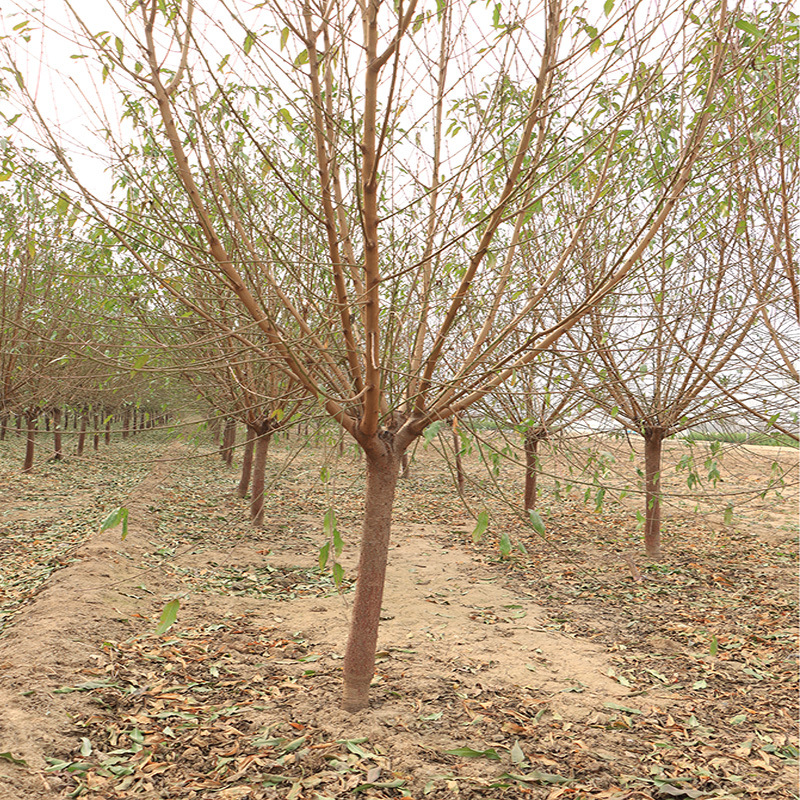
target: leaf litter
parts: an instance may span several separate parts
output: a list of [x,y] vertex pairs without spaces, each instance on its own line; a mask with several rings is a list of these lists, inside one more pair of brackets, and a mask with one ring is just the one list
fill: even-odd
[[[640,563],[642,581],[633,580],[619,554],[638,551],[641,542],[630,512],[610,504],[598,514],[571,500],[542,513],[548,535],[529,529],[501,506],[492,505],[487,530],[478,542],[453,490],[442,482],[436,464],[420,463],[398,492],[398,517],[404,524],[434,526],[447,532],[442,548],[463,551],[480,564],[481,576],[539,602],[547,611],[542,630],[602,645],[609,656],[608,676],[627,693],[622,700],[601,700],[584,715],[563,715],[548,694],[535,691],[538,662],[530,663],[532,686],[483,687],[478,664],[471,684],[459,680],[464,664],[415,665],[413,648],[393,648],[379,653],[375,711],[353,720],[345,736],[337,719],[321,711],[335,702],[340,678],[340,654],[283,624],[267,625],[253,613],[221,614],[213,625],[180,618],[161,636],[155,636],[158,613],[131,617],[141,632],[102,643],[74,682],[64,682],[52,692],[85,698],[84,713],[73,720],[73,750],[49,753],[48,775],[60,777],[63,795],[113,800],[117,798],[408,797],[789,798],[797,791],[797,603],[790,574],[797,555],[792,545],[767,544],[745,527],[722,530],[697,516],[689,533],[680,514],[665,520],[666,558],[659,564]],[[173,479],[153,491],[149,504],[160,537],[141,565],[169,577],[176,590],[259,603],[324,598],[340,591],[328,574],[307,563],[281,563],[273,556],[283,545],[320,547],[321,520],[332,500],[310,480],[315,456],[295,458],[270,491],[271,522],[265,532],[252,533],[213,460],[180,464]],[[38,574],[43,582],[53,570],[52,549],[39,533],[43,522],[56,527],[52,537],[69,553],[89,534],[82,508],[72,518],[45,513],[28,520],[42,500],[32,484],[14,500],[26,512],[14,521],[13,535],[27,547],[25,564],[15,551],[2,574]],[[108,483],[109,462],[71,465],[71,476],[88,492],[105,475],[90,515],[94,522],[115,505],[134,480]],[[360,467],[345,462],[336,467],[349,481],[335,498],[338,525],[352,537],[360,512]],[[500,629],[521,612],[512,604],[472,608],[472,621]],[[16,769],[25,766],[9,742],[1,758]],[[526,550],[498,551],[502,534]],[[581,685],[562,688],[562,697],[580,696]],[[437,673],[420,685],[415,667]],[[486,502],[478,484],[468,500]],[[430,597],[429,602],[452,604],[450,595]]]

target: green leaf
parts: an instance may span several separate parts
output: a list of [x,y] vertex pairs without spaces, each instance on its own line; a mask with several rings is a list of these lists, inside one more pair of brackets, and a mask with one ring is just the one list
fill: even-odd
[[738,725],[746,721],[748,715],[744,714],[738,714],[729,719],[729,722],[733,725]]
[[626,713],[639,715],[643,713],[641,710],[621,705],[611,702],[604,703],[604,707],[616,710],[625,712]]
[[487,510],[483,510],[478,514],[476,525],[472,532],[472,539],[474,543],[478,543],[486,531],[489,523],[489,516]]
[[112,511],[101,524],[100,533],[122,524],[122,539],[124,540],[128,533],[128,512],[127,508],[121,506]]
[[300,66],[306,63],[308,63],[309,59],[308,53],[306,49],[303,49],[294,60],[294,66]]
[[724,511],[723,517],[723,521],[725,525],[731,525],[733,521],[733,516],[734,512],[733,505],[729,502]]
[[537,511],[533,509],[529,509],[528,512],[531,524],[535,532],[540,536],[544,538],[545,534],[545,525],[541,517]]
[[285,46],[287,42],[289,37],[290,31],[288,27],[284,27],[281,32],[280,43],[280,49],[282,50]]
[[718,649],[718,641],[716,636],[712,636],[709,648],[709,652],[712,657],[716,656]]
[[28,766],[27,762],[23,759],[19,759],[15,757],[9,752],[2,752],[0,755],[0,759],[4,760],[16,765],[23,766]]
[[175,623],[180,604],[178,599],[174,599],[166,604],[162,612],[159,623],[155,631],[155,635],[162,635]]
[[606,0],[604,7],[604,12],[606,17],[608,17],[613,9],[616,0]]
[[738,28],[758,38],[763,38],[766,34],[761,30],[751,23],[744,20],[736,20],[734,24]]
[[334,581],[337,587],[341,587],[344,577],[344,569],[341,564],[335,563],[332,570]]
[[511,749],[510,754],[512,764],[516,765],[520,764],[525,761],[525,756],[523,751],[520,746],[518,741],[515,742]]
[[324,569],[327,563],[329,557],[330,547],[330,542],[326,542],[320,549],[319,554],[319,569],[322,570]]
[[490,760],[500,760],[500,757],[494,749],[489,749],[481,751],[466,747],[461,747],[450,750],[445,750],[444,753],[459,756],[473,758],[486,758]]
[[60,192],[56,205],[56,212],[59,216],[63,216],[68,211],[70,202],[68,195],[64,192]]
[[118,37],[115,37],[115,46],[117,53],[119,59],[122,60],[123,57],[124,47],[122,40]]
[[747,219],[743,219],[738,221],[735,230],[735,235],[740,235],[747,230]]
[[498,544],[501,555],[505,558],[509,558],[512,548],[512,546],[508,534],[504,531],[500,536]]
[[248,32],[244,41],[243,48],[246,55],[250,55],[249,54],[256,40],[256,35],[252,31],[248,31]]
[[371,782],[358,785],[351,791],[354,793],[360,793],[371,788],[385,789],[402,787],[407,782],[403,779],[395,779],[390,781]]

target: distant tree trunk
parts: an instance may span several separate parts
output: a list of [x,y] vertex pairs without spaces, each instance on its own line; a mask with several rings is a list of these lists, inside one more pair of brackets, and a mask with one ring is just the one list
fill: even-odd
[[73,411],[73,430],[78,430],[78,416],[79,416],[77,411]]
[[545,438],[541,430],[530,430],[525,433],[524,445],[525,457],[525,477],[524,500],[524,507],[526,511],[535,510],[537,502],[537,479],[539,468],[538,449],[538,445],[541,440]]
[[16,428],[17,436],[20,437],[22,436],[22,426],[23,414],[17,414],[16,419]]
[[246,440],[243,452],[243,457],[241,475],[240,481],[237,488],[237,494],[241,499],[246,496],[250,483],[252,471],[253,457],[256,437],[256,433],[254,429],[248,425],[247,427]]
[[225,422],[220,453],[223,461],[226,465],[231,466],[233,459],[233,451],[236,439],[236,420],[232,418],[228,418]]
[[112,415],[108,413],[105,425],[105,435],[104,440],[106,445],[109,445],[111,440]]
[[221,427],[219,418],[215,415],[212,415],[208,421],[208,425],[210,430],[212,434],[213,441],[216,446],[220,446],[220,431]]
[[53,428],[54,450],[53,458],[60,461],[63,457],[62,444],[62,413],[61,408],[57,407],[53,409]]
[[124,440],[128,439],[131,420],[131,409],[127,407],[123,410],[122,421],[122,439]]
[[0,417],[0,441],[5,440],[7,431],[8,419],[8,415],[3,413]]
[[87,422],[88,414],[86,410],[83,410],[81,414],[79,436],[78,434],[77,455],[81,456],[84,451],[87,426]]
[[38,411],[32,410],[26,413],[26,447],[23,468],[23,473],[27,473],[31,472],[33,466],[35,445],[35,436],[38,423]]
[[660,480],[662,445],[665,434],[664,429],[657,428],[644,430],[645,484],[646,513],[645,518],[645,547],[647,556],[656,559],[661,557],[660,524],[661,517],[660,510]]
[[366,452],[366,478],[365,503],[358,576],[352,610],[350,631],[344,659],[344,687],[342,707],[345,711],[354,712],[369,706],[369,687],[375,671],[375,657],[390,537],[392,510],[401,459],[387,447],[383,453],[376,453],[372,450]]
[[453,443],[455,454],[455,462],[457,486],[459,494],[463,496],[465,485],[465,475],[462,462],[461,453],[462,442],[458,430],[458,419],[454,415],[452,426]]
[[272,431],[265,426],[260,429],[264,431],[255,439],[255,445],[252,469],[252,483],[250,513],[253,526],[259,528],[263,526],[264,514],[264,490],[266,462]]
[[100,418],[98,413],[93,413],[93,450],[96,451],[99,449],[100,436],[100,432],[99,428],[100,424]]
[[64,407],[63,412],[63,426],[62,430],[66,431],[69,423],[69,409]]
[[50,413],[46,412],[44,415],[45,432],[49,432],[50,430]]

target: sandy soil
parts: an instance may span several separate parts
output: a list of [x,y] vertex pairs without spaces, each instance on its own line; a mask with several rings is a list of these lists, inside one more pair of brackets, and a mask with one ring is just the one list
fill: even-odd
[[[61,797],[77,788],[68,771],[52,768],[78,758],[111,750],[97,742],[95,727],[109,727],[108,696],[100,713],[95,689],[110,676],[140,681],[145,696],[163,683],[158,659],[134,672],[146,644],[158,653],[153,629],[166,602],[180,596],[179,620],[171,632],[209,642],[209,626],[220,626],[215,641],[234,683],[270,687],[261,705],[247,710],[247,730],[273,729],[277,724],[324,733],[324,742],[367,742],[377,754],[367,775],[396,776],[417,797],[558,796],[559,785],[533,780],[493,789],[490,782],[504,769],[547,774],[573,771],[595,796],[652,796],[625,788],[620,780],[638,749],[623,743],[616,720],[646,715],[672,719],[691,704],[691,695],[666,689],[667,677],[645,687],[626,676],[619,660],[637,647],[663,666],[691,656],[696,669],[707,662],[707,642],[698,658],[690,635],[656,626],[638,628],[629,610],[599,598],[606,584],[631,594],[640,580],[659,581],[635,548],[636,530],[624,503],[592,518],[606,531],[618,524],[629,532],[604,551],[601,543],[571,541],[570,525],[586,524],[587,512],[566,507],[552,524],[553,548],[538,555],[531,537],[528,558],[499,559],[487,542],[471,545],[472,524],[450,488],[446,472],[419,453],[413,479],[401,486],[384,605],[373,708],[352,716],[338,710],[339,668],[348,625],[349,595],[312,576],[319,554],[321,518],[332,497],[315,479],[317,463],[277,458],[271,468],[283,471],[266,528],[253,532],[241,520],[243,503],[230,495],[236,474],[226,472],[217,495],[208,495],[207,461],[184,462],[187,445],[156,440],[139,448],[138,467],[100,496],[87,485],[70,499],[41,487],[70,486],[69,470],[79,473],[83,464],[39,465],[33,477],[14,474],[13,459],[2,463],[0,534],[27,520],[44,525],[92,506],[84,538],[59,555],[50,575],[32,586],[8,620],[0,644],[0,800]],[[794,579],[792,528],[796,523],[790,485],[782,502],[760,497],[737,506],[737,525],[787,557],[756,565],[780,589],[791,593]],[[82,785],[90,797],[338,797],[327,784],[255,789],[256,783],[202,785],[160,784],[152,776],[115,795],[113,780],[98,778]],[[336,514],[348,545],[340,558],[347,577],[355,567],[354,535],[358,517],[358,465],[349,463],[341,471]],[[739,453],[726,460],[725,481],[739,489],[776,458],[790,468],[796,453]],[[796,760],[765,756],[766,771],[756,783],[765,797],[789,797],[795,786]],[[130,533],[123,543],[117,529],[98,534],[97,522],[119,501],[130,510]],[[92,469],[117,471],[130,455],[121,444],[99,455]],[[665,524],[667,543],[679,536],[690,512],[676,503]],[[733,528],[723,529],[719,511],[704,520],[706,534],[726,546]],[[502,766],[487,758],[458,758],[445,752],[464,747],[483,753],[494,747],[502,756]],[[591,592],[563,594],[587,580],[590,568],[603,578]],[[470,461],[474,482],[467,495],[473,506],[482,498],[479,467]],[[496,533],[514,524],[500,506],[494,513]],[[371,788],[365,796],[395,797],[395,788]],[[145,711],[129,702],[126,713],[145,721]],[[558,574],[563,590],[544,588]],[[520,477],[512,471],[505,479],[508,491]],[[564,736],[570,740],[571,754],[564,762]],[[352,782],[337,789],[344,795],[358,785]],[[688,563],[685,549],[671,563]]]

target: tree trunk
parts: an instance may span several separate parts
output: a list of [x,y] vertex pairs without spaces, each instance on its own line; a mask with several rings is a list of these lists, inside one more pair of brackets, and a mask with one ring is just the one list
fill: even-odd
[[80,427],[77,446],[77,455],[80,456],[83,454],[85,443],[87,424],[87,414],[85,410],[81,415]]
[[53,418],[54,460],[61,460],[63,457],[62,442],[62,412],[60,408],[56,407],[53,411]]
[[252,525],[258,528],[263,527],[264,511],[264,490],[266,461],[272,432],[267,430],[255,439],[252,469],[252,485],[250,510]]
[[16,426],[17,436],[20,437],[22,436],[22,424],[23,414],[17,414],[16,419]]
[[63,426],[62,430],[66,431],[68,427],[69,423],[69,409],[64,407],[63,414]]
[[123,412],[122,423],[122,439],[124,440],[128,439],[131,417],[131,412],[129,408],[125,408]]
[[212,434],[213,441],[216,446],[220,446],[220,423],[219,418],[215,416],[211,416],[208,421],[208,425],[210,430]]
[[226,465],[231,466],[233,458],[233,448],[235,444],[236,432],[236,421],[230,418],[225,420],[220,448],[220,455],[223,461]]
[[645,516],[645,547],[647,556],[656,560],[661,557],[660,536],[660,478],[662,445],[665,432],[661,429],[644,430],[645,478],[646,482],[645,489],[646,511]]
[[8,415],[3,413],[0,417],[0,441],[5,440],[6,436],[8,421]]
[[241,499],[246,496],[250,483],[252,471],[252,466],[256,435],[256,431],[248,425],[247,429],[245,446],[243,452],[243,457],[240,481],[237,488],[237,494]]
[[35,443],[35,436],[38,423],[38,413],[34,412],[26,412],[27,429],[26,438],[26,446],[23,469],[23,473],[27,473],[31,472],[33,466]]
[[112,417],[109,413],[105,426],[105,435],[104,440],[106,445],[110,445],[111,437]]
[[457,429],[457,419],[454,418],[452,431],[453,439],[453,443],[455,454],[455,463],[457,486],[459,495],[463,496],[465,484],[465,475],[462,462],[461,453],[461,438]]
[[44,417],[45,431],[48,432],[50,431],[50,413],[48,412],[49,413],[45,413]]
[[392,510],[400,465],[400,457],[387,451],[379,457],[366,452],[366,480],[364,516],[358,574],[349,634],[344,661],[344,687],[342,709],[353,713],[369,705],[369,686],[374,675],[375,657],[389,546]]
[[524,445],[525,457],[525,474],[524,507],[526,511],[535,510],[537,501],[537,478],[539,466],[538,459],[538,445],[541,437],[537,431],[528,431],[525,435]]
[[99,449],[100,433],[99,429],[100,421],[99,414],[95,413],[93,416],[93,450],[96,451]]

